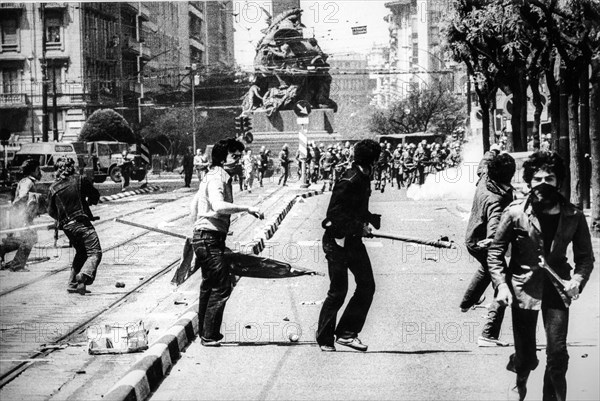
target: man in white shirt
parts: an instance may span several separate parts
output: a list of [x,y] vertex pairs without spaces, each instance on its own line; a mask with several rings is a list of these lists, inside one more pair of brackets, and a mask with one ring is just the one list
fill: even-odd
[[247,212],[258,218],[264,218],[257,207],[233,204],[232,185],[232,178],[245,146],[234,138],[218,141],[212,149],[212,164],[204,180],[200,183],[200,187],[191,204],[191,215],[194,227],[192,244],[197,260],[200,265],[203,279],[200,290],[199,317],[199,330],[202,346],[220,346],[220,340],[224,337],[220,332],[220,328],[226,303],[232,291],[234,283],[230,266],[224,261],[225,241],[230,225],[230,215],[242,212]]
[[[41,213],[44,206],[41,194],[33,192],[35,183],[41,178],[41,172],[39,162],[36,160],[30,159],[25,161],[21,167],[24,177],[19,182],[16,189],[15,196],[11,209],[11,224],[14,228],[32,225],[35,217]],[[13,271],[26,271],[25,266],[33,247],[38,239],[36,231],[31,229],[27,229],[20,232],[16,235],[11,234],[2,240],[0,247],[0,257],[4,262],[4,254],[17,250],[13,260],[0,266],[2,270],[7,269]]]

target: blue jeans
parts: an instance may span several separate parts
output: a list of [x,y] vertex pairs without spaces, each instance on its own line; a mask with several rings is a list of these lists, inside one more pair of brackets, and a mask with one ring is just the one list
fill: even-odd
[[[375,283],[371,264],[365,247],[360,238],[347,238],[344,248],[340,247],[333,238],[326,233],[323,238],[323,247],[328,263],[328,269],[330,280],[330,287],[320,313],[316,338],[317,342],[321,345],[333,345],[334,339],[334,334],[343,338],[352,338],[357,337],[364,325],[375,291]],[[337,313],[344,303],[348,288],[348,269],[353,273],[356,283],[356,289],[345,310],[336,328]]]
[[226,234],[222,233],[206,231],[195,231],[192,240],[192,246],[201,269],[203,278],[200,289],[199,304],[199,333],[204,340],[215,341],[221,340],[223,336],[220,332],[225,306],[232,292],[234,281],[230,267],[224,259],[225,241]]
[[[461,301],[460,308],[467,309],[475,305],[484,293],[491,282],[491,278],[487,264],[487,250],[477,251],[468,249],[469,252],[480,264],[471,281]],[[498,339],[499,337],[506,307],[500,304],[494,299],[491,303],[488,312],[487,320],[482,331],[482,336],[486,338],[491,338]]]
[[87,285],[92,285],[95,279],[98,266],[102,258],[102,251],[97,234],[91,222],[87,221],[71,221],[63,226],[63,230],[72,245],[75,249],[76,253],[72,263],[71,271],[69,281],[69,287],[76,287],[78,283],[77,276],[79,273],[82,278],[82,282]]
[[[569,313],[568,309],[545,308],[542,303],[542,315],[547,342],[546,350],[547,360],[544,377],[543,394],[543,401],[557,400],[561,401],[566,399],[567,384],[566,379],[569,357],[567,349],[567,340]],[[515,344],[515,353],[512,355],[507,369],[515,372],[518,376],[527,377],[530,371],[535,369],[539,363],[536,353],[536,330],[539,311],[535,310],[526,310],[513,306],[512,308],[514,340]]]

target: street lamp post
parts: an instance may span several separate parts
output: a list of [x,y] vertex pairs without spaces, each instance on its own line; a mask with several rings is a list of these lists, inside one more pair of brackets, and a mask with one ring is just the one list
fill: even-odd
[[[441,74],[451,74],[451,82],[452,92],[454,93],[455,88],[454,87],[455,82],[454,81],[454,69],[447,69],[445,61],[437,55],[426,49],[418,47],[417,49],[424,52],[438,60],[440,63],[440,67],[443,69],[434,73]],[[429,69],[416,64],[418,66],[424,70],[428,74],[432,75],[433,73],[429,71]],[[402,48],[408,49],[412,49],[412,46],[402,46]]]
[[195,80],[196,64],[192,62],[191,67],[191,71],[190,75],[191,79],[191,88],[192,110],[192,134],[193,150],[193,154],[197,153],[196,152],[196,124],[195,101]]

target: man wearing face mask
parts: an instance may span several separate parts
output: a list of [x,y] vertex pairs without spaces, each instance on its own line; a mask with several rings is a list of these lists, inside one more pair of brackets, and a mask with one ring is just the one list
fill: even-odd
[[[507,369],[517,374],[515,389],[521,401],[526,397],[528,374],[538,366],[536,352],[536,329],[538,316],[541,309],[547,341],[546,351],[547,361],[544,378],[543,400],[566,400],[566,374],[569,356],[567,350],[567,333],[570,304],[582,291],[592,271],[594,259],[590,234],[584,214],[564,198],[557,190],[566,173],[562,159],[555,153],[540,151],[532,154],[524,164],[524,179],[531,189],[528,199],[513,202],[503,214],[493,242],[488,250],[488,265],[494,287],[497,291],[496,299],[500,304],[512,306],[512,312],[515,353],[510,357]],[[573,248],[574,270],[566,259],[567,246],[572,243]],[[512,255],[508,266],[504,257],[510,243]]]
[[[381,215],[370,213],[368,209],[369,199],[371,193],[370,184],[375,166],[381,151],[379,144],[372,140],[362,140],[354,146],[354,162],[335,184],[328,208],[326,218],[322,224],[325,231],[323,238],[323,247],[328,263],[328,271],[330,279],[330,286],[319,317],[316,339],[322,351],[327,352],[336,351],[334,344],[334,334],[337,338],[337,343],[363,352],[367,351],[367,346],[357,337],[363,327],[374,296],[375,286],[373,272],[368,253],[362,241],[362,237],[368,237],[371,233],[370,223],[374,228],[379,229],[381,224]],[[355,277],[356,289],[337,325],[337,313],[344,303],[348,288],[348,269]]]
[[225,242],[230,226],[230,216],[235,213],[246,212],[258,218],[264,218],[257,207],[234,204],[232,192],[232,179],[245,147],[242,143],[233,138],[221,140],[212,148],[212,164],[191,203],[191,215],[193,223],[193,232],[192,245],[198,262],[201,268],[203,280],[200,288],[199,317],[199,330],[202,345],[215,347],[221,345],[220,341],[223,337],[220,331],[225,305],[231,294],[234,284],[234,280],[230,267],[224,260]]

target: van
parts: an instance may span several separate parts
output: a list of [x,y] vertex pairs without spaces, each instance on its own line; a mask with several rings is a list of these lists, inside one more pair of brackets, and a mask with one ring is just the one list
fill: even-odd
[[45,193],[50,185],[55,179],[55,172],[54,165],[58,158],[65,156],[70,157],[75,161],[76,172],[83,173],[82,167],[79,162],[74,147],[71,143],[51,142],[37,142],[35,143],[24,143],[16,153],[9,169],[10,182],[18,182],[22,177],[21,166],[27,159],[34,159],[39,161],[42,176],[36,185],[40,187],[41,192]]

